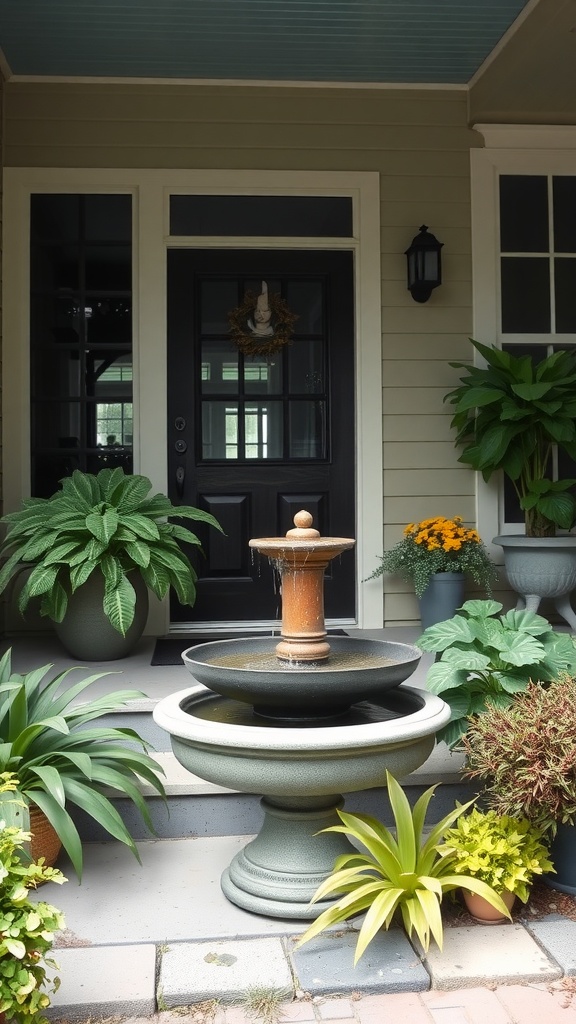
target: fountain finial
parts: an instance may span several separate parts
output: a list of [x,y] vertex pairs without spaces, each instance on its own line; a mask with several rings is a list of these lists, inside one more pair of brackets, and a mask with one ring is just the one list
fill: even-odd
[[288,530],[286,536],[304,539],[308,539],[320,536],[320,532],[312,527],[313,521],[313,516],[305,510],[301,510],[300,512],[296,513],[293,520],[295,525],[292,529]]

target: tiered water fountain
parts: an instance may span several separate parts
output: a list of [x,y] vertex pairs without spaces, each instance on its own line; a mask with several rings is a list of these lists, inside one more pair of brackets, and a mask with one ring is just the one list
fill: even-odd
[[336,833],[316,835],[318,831],[339,822],[335,810],[343,804],[342,794],[384,785],[386,768],[401,779],[425,762],[433,748],[435,734],[447,721],[451,711],[440,698],[417,688],[399,685],[413,673],[422,655],[418,648],[405,644],[327,635],[324,621],[323,576],[330,561],[354,545],[353,539],[320,537],[308,512],[299,512],[287,537],[250,540],[250,546],[271,559],[281,575],[282,615],[281,636],[220,641],[199,645],[183,652],[183,660],[197,684],[161,700],[154,712],[155,722],[170,733],[174,754],[185,768],[204,779],[241,792],[263,794],[264,823],[258,836],[236,855],[222,877],[222,889],[230,901],[247,910],[278,918],[315,918],[328,904],[309,905],[309,900],[339,854],[351,851],[347,838]]

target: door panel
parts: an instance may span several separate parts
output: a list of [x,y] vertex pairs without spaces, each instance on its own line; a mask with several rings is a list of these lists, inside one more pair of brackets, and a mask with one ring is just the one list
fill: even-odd
[[[325,535],[355,536],[353,256],[346,252],[257,250],[178,250],[168,252],[168,388],[169,493],[173,501],[206,508],[220,521],[226,536],[199,527],[205,557],[193,553],[199,575],[197,600],[193,611],[173,602],[171,621],[242,621],[275,619],[280,613],[272,568],[248,547],[250,537],[282,535],[291,527],[294,514],[304,507],[313,514],[316,527]],[[269,355],[242,355],[230,332],[229,312],[240,308],[247,293],[257,296],[267,290],[268,296],[279,298],[297,318],[290,341]],[[353,554],[333,562],[326,583],[326,615],[334,619],[355,617],[355,567]]]

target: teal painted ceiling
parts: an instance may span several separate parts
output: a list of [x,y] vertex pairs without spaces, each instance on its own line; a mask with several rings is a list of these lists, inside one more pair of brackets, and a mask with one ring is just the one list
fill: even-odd
[[0,0],[0,46],[11,76],[83,76],[139,78],[245,79],[256,80],[393,83],[467,83],[526,5],[528,0]]

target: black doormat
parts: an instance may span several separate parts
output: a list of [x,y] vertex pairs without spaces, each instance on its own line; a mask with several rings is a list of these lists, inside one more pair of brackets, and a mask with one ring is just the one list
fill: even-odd
[[[151,666],[183,665],[181,655],[183,651],[198,644],[221,640],[261,637],[269,635],[261,632],[247,632],[242,634],[228,634],[224,633],[212,634],[196,634],[192,637],[184,638],[161,638],[157,639],[151,660]],[[328,635],[337,636],[346,636],[348,635],[343,629],[328,629]]]

